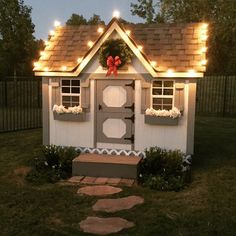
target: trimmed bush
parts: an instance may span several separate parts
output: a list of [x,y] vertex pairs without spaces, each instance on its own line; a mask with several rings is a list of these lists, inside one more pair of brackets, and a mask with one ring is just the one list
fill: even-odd
[[42,151],[39,157],[35,158],[34,161],[32,171],[31,171],[27,174],[26,179],[31,182],[37,184],[42,184],[47,182],[50,183],[54,183],[60,180],[61,179],[65,179],[70,177],[72,173],[72,161],[75,157],[79,155],[80,153],[79,151],[72,147],[64,147],[53,145],[46,145],[48,146],[43,146]]
[[178,150],[167,150],[156,147],[150,147],[152,148],[145,150],[146,156],[141,162],[140,167],[139,181],[142,185],[147,186],[153,189],[165,191],[170,190],[179,191],[185,186],[186,182],[186,172],[184,171],[183,164],[184,154]]

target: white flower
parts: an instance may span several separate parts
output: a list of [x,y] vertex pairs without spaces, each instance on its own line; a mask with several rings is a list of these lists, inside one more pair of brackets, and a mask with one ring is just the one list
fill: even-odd
[[56,105],[56,103],[53,107],[53,111],[59,114],[69,113],[76,114],[82,113],[82,108],[79,106],[69,107],[68,109],[66,108],[62,105]]
[[160,110],[156,110],[152,108],[150,108],[146,109],[145,114],[148,115],[152,116],[165,117],[170,117],[174,119],[181,116],[180,110],[175,107],[170,110],[166,110],[164,109],[162,110],[158,109]]
[[46,161],[44,162],[45,166],[48,166],[48,163]]

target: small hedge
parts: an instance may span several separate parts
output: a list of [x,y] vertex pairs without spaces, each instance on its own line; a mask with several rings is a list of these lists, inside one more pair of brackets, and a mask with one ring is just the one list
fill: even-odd
[[167,150],[156,147],[152,147],[145,151],[146,157],[141,162],[140,167],[139,182],[144,186],[151,187],[149,188],[164,191],[172,190],[177,191],[181,190],[185,186],[189,179],[189,173],[190,175],[189,168],[185,167],[183,162],[184,158],[184,154],[177,150],[171,151],[172,150],[167,151]]
[[26,179],[29,181],[36,184],[42,184],[47,182],[50,183],[54,183],[61,179],[65,179],[70,177],[72,174],[72,161],[75,157],[79,155],[80,153],[79,151],[72,147],[64,147],[53,145],[49,145],[47,146],[43,146],[42,151],[39,157],[35,158],[33,162],[33,167],[31,173],[30,171],[26,177]]

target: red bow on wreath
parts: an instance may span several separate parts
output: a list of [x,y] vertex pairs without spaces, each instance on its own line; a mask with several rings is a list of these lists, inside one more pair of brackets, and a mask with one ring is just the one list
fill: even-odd
[[114,76],[117,76],[118,75],[117,71],[117,67],[121,64],[121,61],[119,56],[117,56],[114,58],[111,56],[110,55],[107,59],[108,72],[107,72],[106,76],[108,76],[112,74],[113,71]]

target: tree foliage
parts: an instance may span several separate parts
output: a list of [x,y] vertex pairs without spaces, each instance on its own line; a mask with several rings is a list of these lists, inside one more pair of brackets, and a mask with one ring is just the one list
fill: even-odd
[[208,62],[207,73],[214,74],[236,74],[236,68],[235,66],[236,62],[236,0],[159,0],[155,1],[149,0],[138,0],[138,4],[131,4],[131,10],[132,14],[137,15],[146,20],[146,23],[157,22],[165,22],[169,23],[176,22],[209,22],[208,56]]
[[36,52],[38,45],[33,36],[34,30],[34,25],[31,19],[31,7],[24,5],[24,0],[0,0],[0,73],[3,75],[13,75],[30,72],[31,68],[32,60],[36,54]]
[[100,16],[95,14],[89,19],[88,20],[82,15],[76,14],[72,14],[72,16],[67,20],[66,25],[97,25],[99,24],[104,25],[105,23],[105,22],[101,20]]

